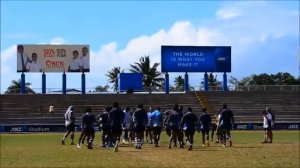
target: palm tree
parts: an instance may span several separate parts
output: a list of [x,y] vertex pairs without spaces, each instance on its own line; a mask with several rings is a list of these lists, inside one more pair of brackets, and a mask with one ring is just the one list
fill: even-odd
[[[21,79],[18,79],[18,81],[14,80],[13,80],[11,85],[9,86],[5,92],[5,94],[19,93],[21,89]],[[30,88],[31,83],[25,83],[25,93],[34,93],[32,94],[36,93]]]
[[179,76],[175,78],[174,82],[176,90],[181,90],[184,86],[184,78],[183,80],[182,76],[179,75]]
[[99,85],[95,88],[95,91],[102,92],[108,92],[109,86],[107,85],[103,86]]
[[112,88],[115,90],[113,91],[117,91],[118,85],[118,74],[122,72],[125,70],[122,70],[121,72],[121,68],[119,67],[114,67],[111,71],[107,71],[109,72],[105,75],[109,78],[108,81],[108,82],[113,84]]
[[208,85],[211,86],[220,86],[221,84],[221,82],[217,80],[217,75],[213,75],[213,73],[210,73],[208,77]]
[[[221,82],[217,80],[217,75],[213,75],[213,73],[209,73],[208,78],[208,86],[213,86],[220,87],[221,86]],[[200,86],[204,87],[204,79],[203,79],[200,84]]]
[[143,75],[143,83],[144,87],[158,87],[162,86],[162,82],[164,81],[164,78],[161,77],[161,73],[158,71],[157,70],[158,65],[159,67],[159,63],[154,63],[152,67],[150,67],[150,60],[149,56],[144,56],[139,59],[139,62],[134,62],[136,63],[129,65],[132,67],[128,70],[131,72],[136,73],[142,73]]

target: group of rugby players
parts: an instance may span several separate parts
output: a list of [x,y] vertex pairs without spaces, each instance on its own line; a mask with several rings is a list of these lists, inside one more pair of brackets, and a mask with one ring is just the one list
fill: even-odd
[[[213,141],[213,135],[215,130],[217,130],[217,139],[216,143],[222,142],[224,148],[226,145],[226,141],[229,140],[229,146],[232,146],[230,131],[234,122],[234,118],[232,112],[225,103],[216,118],[216,123],[212,125],[212,120],[210,114],[207,113],[206,108],[202,108],[202,113],[199,118],[194,112],[192,108],[189,106],[185,112],[182,105],[174,104],[173,109],[165,111],[165,118],[160,111],[160,106],[153,110],[150,106],[148,113],[144,108],[142,104],[137,105],[135,110],[131,110],[128,106],[123,110],[119,107],[119,103],[115,102],[112,107],[106,107],[104,112],[97,116],[93,115],[91,108],[88,107],[82,117],[81,134],[77,146],[79,149],[86,139],[88,149],[93,149],[93,143],[95,136],[94,124],[96,123],[99,127],[99,130],[102,131],[102,143],[101,147],[114,147],[114,151],[118,151],[118,149],[123,129],[124,131],[123,143],[127,144],[131,141],[134,145],[136,149],[142,149],[142,145],[144,144],[144,133],[146,130],[146,141],[150,144],[154,144],[155,147],[159,147],[160,135],[162,130],[165,129],[167,134],[170,138],[168,148],[172,149],[172,143],[174,143],[173,147],[177,147],[177,142],[180,148],[184,148],[186,142],[188,145],[188,150],[193,150],[193,140],[195,132],[197,131],[202,133],[202,146],[209,145],[209,131],[212,130],[211,141]],[[75,118],[73,114],[74,107],[70,106],[64,115],[67,132],[61,141],[64,146],[67,135],[71,134],[71,144],[75,144],[74,143]],[[184,134],[186,138],[184,143]]]

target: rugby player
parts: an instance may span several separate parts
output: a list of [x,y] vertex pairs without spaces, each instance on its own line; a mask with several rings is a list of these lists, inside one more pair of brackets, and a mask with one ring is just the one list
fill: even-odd
[[[179,131],[178,137],[178,141],[180,145],[180,148],[184,148],[184,144],[185,145],[183,140],[184,138],[183,130],[181,128]],[[179,121],[181,121],[184,114],[184,109],[182,105],[179,106],[179,112],[178,110],[179,116]]]
[[93,149],[93,141],[95,136],[94,125],[95,121],[96,123],[96,119],[94,114],[92,114],[92,111],[90,107],[89,106],[86,110],[86,112],[83,116],[82,119],[83,131],[87,138],[88,143],[87,148],[89,149]]
[[134,128],[135,136],[135,148],[138,149],[142,149],[143,139],[144,135],[145,127],[146,124],[148,119],[147,114],[143,108],[143,106],[142,104],[138,104],[136,109],[133,115]]
[[105,108],[104,112],[97,116],[98,119],[99,117],[99,127],[100,133],[102,130],[101,140],[102,138],[102,143],[101,147],[105,147],[112,146],[111,139],[111,127],[108,119],[108,115],[109,113],[112,109],[112,107],[105,107]]
[[[171,149],[171,144],[173,140],[174,142],[174,147],[177,147],[177,141],[180,130],[180,117],[178,111],[179,111],[179,107],[178,104],[175,104],[172,109],[168,119],[166,122],[167,122],[167,124],[171,131],[171,135],[169,141],[169,149]],[[180,145],[182,145],[181,143]]]
[[124,119],[123,126],[124,132],[123,143],[128,144],[129,142],[129,137],[128,135],[130,131],[131,123],[132,118],[131,120],[130,108],[128,107],[126,107],[124,111]]
[[207,112],[206,108],[202,108],[202,112],[203,112],[200,116],[199,120],[200,128],[202,135],[202,146],[205,146],[205,134],[206,136],[207,146],[211,145],[209,143],[209,132],[211,125],[211,117]]
[[[145,134],[146,138],[146,142],[150,142],[149,143],[149,144],[153,144],[153,136],[151,127],[150,122],[150,120],[152,112],[152,107],[149,107],[149,110],[147,114],[148,120],[146,127],[146,134],[145,132],[146,136]],[[148,135],[150,140],[151,141],[148,141]]]
[[275,118],[274,114],[271,112],[271,108],[270,107],[266,107],[267,116],[268,120],[268,127],[269,139],[268,143],[272,143],[273,141],[273,136],[272,129],[274,128]]
[[195,126],[196,128],[198,121],[197,123],[197,118],[196,114],[192,112],[192,108],[190,107],[188,107],[188,109],[186,113],[184,115],[181,121],[181,127],[184,132],[186,137],[186,141],[189,145],[189,146],[188,150],[192,150],[193,146],[193,139],[195,131]]
[[65,113],[65,115],[64,113],[65,124],[67,131],[62,140],[61,141],[62,144],[65,145],[65,139],[69,136],[67,135],[71,134],[71,145],[74,145],[74,138],[75,122],[75,118],[73,114],[74,109],[73,106],[69,106],[69,107]]
[[122,134],[122,126],[124,119],[124,114],[122,110],[119,106],[119,104],[118,102],[114,102],[113,104],[113,108],[109,113],[109,120],[111,127],[111,132],[114,143],[114,152],[116,152],[118,151],[119,141],[120,143],[120,138]]
[[230,130],[231,132],[232,127],[234,124],[234,119],[233,112],[229,109],[228,109],[226,104],[223,104],[223,110],[221,111],[220,116],[219,127],[220,127],[222,131],[222,135],[223,143],[222,147],[226,147],[226,140],[230,141],[229,142],[229,146],[232,146],[232,142],[231,135]]
[[153,112],[152,113],[150,119],[150,124],[152,128],[153,132],[154,141],[155,145],[155,147],[159,147],[158,143],[160,139],[161,130],[162,130],[163,117],[160,111],[160,107],[157,107],[155,111]]

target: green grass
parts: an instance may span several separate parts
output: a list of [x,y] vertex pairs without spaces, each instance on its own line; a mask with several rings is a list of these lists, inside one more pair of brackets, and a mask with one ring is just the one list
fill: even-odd
[[[188,151],[187,148],[183,149],[176,148],[170,149],[167,148],[168,137],[163,133],[159,148],[155,148],[148,144],[144,145],[142,150],[137,150],[133,147],[123,145],[119,148],[119,152],[113,152],[113,148],[99,148],[100,136],[98,132],[95,141],[96,148],[90,151],[84,147],[79,149],[71,145],[68,138],[65,146],[61,145],[60,141],[64,133],[25,134],[1,134],[1,158],[0,163],[1,167],[118,167],[122,168],[129,167],[247,167],[251,168],[262,167],[289,167],[294,168],[299,167],[299,131],[274,131],[274,144],[261,144],[263,133],[262,131],[233,131],[233,147],[222,148],[219,144],[211,143],[211,147],[200,147],[200,134],[196,133],[195,138],[194,151]],[[78,132],[75,136],[76,142],[79,137]]]

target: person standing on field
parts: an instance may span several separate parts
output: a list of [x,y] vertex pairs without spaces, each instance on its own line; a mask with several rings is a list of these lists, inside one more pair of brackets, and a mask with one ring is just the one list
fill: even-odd
[[211,125],[211,117],[207,112],[206,108],[203,108],[202,111],[203,112],[200,116],[199,122],[200,126],[200,128],[202,135],[202,146],[205,146],[205,135],[206,137],[206,142],[207,146],[211,145],[209,143],[209,132]]
[[108,116],[110,124],[111,124],[111,133],[114,143],[114,152],[116,152],[118,151],[119,141],[120,143],[120,138],[122,134],[122,126],[124,119],[124,114],[122,110],[119,106],[119,104],[120,103],[117,102],[113,103],[113,109],[109,112],[109,116]]
[[143,104],[139,104],[136,109],[133,115],[134,128],[135,136],[135,148],[138,149],[142,149],[144,134],[145,128],[148,118],[146,111],[143,108]]
[[220,118],[219,125],[222,131],[223,146],[221,147],[226,147],[226,140],[230,141],[229,142],[229,145],[231,148],[232,144],[232,140],[230,130],[231,132],[232,127],[234,124],[234,119],[233,112],[229,109],[228,109],[226,104],[223,104],[223,109],[220,114]]
[[[149,143],[149,144],[153,144],[153,137],[152,130],[150,122],[150,120],[152,112],[152,107],[149,107],[149,110],[147,114],[148,118],[148,122],[146,126],[146,131],[145,135],[146,137],[146,142],[150,142]],[[148,135],[150,140],[151,141],[148,141]]]
[[152,113],[150,119],[150,124],[152,128],[153,133],[153,137],[155,145],[155,147],[159,147],[158,145],[159,139],[160,141],[160,136],[162,128],[163,121],[163,117],[160,111],[160,107],[157,107],[155,111],[153,112]]
[[190,107],[188,107],[187,111],[184,115],[181,121],[181,127],[184,132],[186,137],[186,141],[189,145],[189,146],[188,150],[192,150],[193,146],[193,140],[195,132],[195,128],[198,124],[197,120],[197,116],[196,114],[192,112],[192,108]]
[[65,145],[65,139],[69,136],[67,135],[71,134],[71,145],[74,145],[74,138],[75,122],[75,117],[73,113],[74,109],[73,106],[69,106],[69,107],[66,112],[64,116],[66,129],[67,129],[67,133],[66,133],[61,141],[62,144]]

